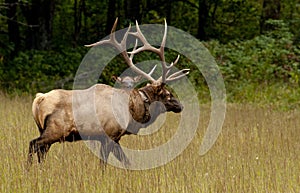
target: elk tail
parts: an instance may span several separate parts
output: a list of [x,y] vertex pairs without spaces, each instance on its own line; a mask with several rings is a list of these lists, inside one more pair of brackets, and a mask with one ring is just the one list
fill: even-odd
[[44,128],[43,129],[44,123],[45,119],[44,121],[42,114],[43,113],[41,113],[39,108],[41,103],[44,99],[45,98],[43,93],[37,93],[32,105],[32,109],[33,117],[35,121],[37,126],[38,126],[40,133],[41,134],[43,132]]

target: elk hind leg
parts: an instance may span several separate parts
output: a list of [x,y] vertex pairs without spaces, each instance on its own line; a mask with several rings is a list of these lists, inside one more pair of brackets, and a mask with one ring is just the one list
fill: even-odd
[[50,148],[51,145],[49,144],[43,144],[45,145],[41,145],[38,150],[37,152],[38,160],[39,163],[43,162],[45,160],[46,156],[47,153]]
[[29,145],[29,149],[27,162],[28,166],[32,165],[33,157],[33,155],[36,151],[36,143],[37,139],[33,139],[35,140],[30,141]]
[[44,160],[49,149],[51,145],[51,143],[46,143],[42,136],[30,141],[29,146],[28,161],[27,161],[29,166],[30,165],[32,164],[33,156],[34,153],[37,153],[38,161],[40,163]]

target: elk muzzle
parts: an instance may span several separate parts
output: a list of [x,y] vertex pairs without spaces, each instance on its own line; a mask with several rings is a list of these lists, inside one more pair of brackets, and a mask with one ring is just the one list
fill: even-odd
[[177,99],[172,97],[173,98],[171,98],[164,103],[165,106],[167,111],[171,111],[175,113],[180,113],[183,109],[184,108],[182,104]]

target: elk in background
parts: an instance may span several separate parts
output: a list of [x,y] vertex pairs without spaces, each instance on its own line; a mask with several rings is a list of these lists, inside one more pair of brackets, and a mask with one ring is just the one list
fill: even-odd
[[[133,76],[135,77],[129,76],[121,76],[123,77],[116,76],[112,76],[112,79],[117,83],[121,85],[121,89],[123,89],[127,91],[129,91],[133,89],[136,83],[137,84],[142,78],[142,76],[140,75],[136,76]],[[148,73],[151,76],[152,75],[156,67],[156,65],[155,65],[152,70]]]
[[121,85],[121,89],[127,90],[129,91],[135,87],[133,86],[141,80],[141,76],[137,76],[133,77],[129,76],[120,77],[116,76],[113,76],[112,79],[117,83]]

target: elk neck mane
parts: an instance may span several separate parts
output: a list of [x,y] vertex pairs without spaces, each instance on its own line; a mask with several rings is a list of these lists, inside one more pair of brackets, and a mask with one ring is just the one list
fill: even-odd
[[134,120],[140,123],[144,123],[148,122],[151,118],[149,107],[151,103],[150,96],[149,98],[149,93],[146,92],[142,89],[136,90],[138,89],[134,89],[130,91],[129,98],[129,110],[131,115]]

